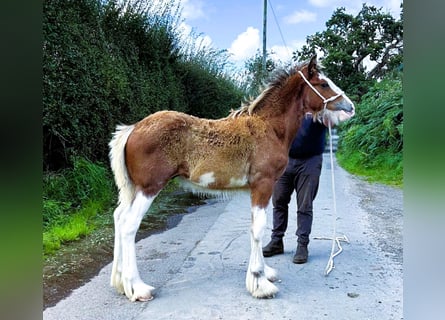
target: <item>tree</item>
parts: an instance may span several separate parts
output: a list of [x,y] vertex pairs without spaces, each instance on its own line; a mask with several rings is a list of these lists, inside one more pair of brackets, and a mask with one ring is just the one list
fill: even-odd
[[269,76],[271,72],[277,68],[277,65],[275,61],[271,59],[266,59],[266,69],[264,72],[263,65],[263,57],[258,50],[254,57],[248,59],[245,63],[245,79],[244,90],[248,96],[256,96],[260,93],[265,82]]
[[[402,65],[403,57],[403,11],[399,20],[395,20],[391,15],[377,8],[364,4],[361,10],[355,17],[345,12],[345,8],[338,8],[326,23],[326,30],[307,37],[307,44],[295,52],[293,58],[297,60],[307,59],[319,51],[324,54],[325,73],[351,96],[358,100],[377,79],[381,79],[384,75]],[[365,63],[369,59],[371,67],[370,71],[365,67]]]

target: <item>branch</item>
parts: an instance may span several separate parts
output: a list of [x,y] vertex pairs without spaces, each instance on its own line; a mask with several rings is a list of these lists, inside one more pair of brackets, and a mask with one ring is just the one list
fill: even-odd
[[380,62],[377,62],[377,64],[368,74],[368,78],[376,78],[381,75],[382,70],[387,64],[391,56],[390,52],[394,49],[399,49],[403,46],[402,39],[398,38],[396,42],[392,43],[388,46],[385,49]]

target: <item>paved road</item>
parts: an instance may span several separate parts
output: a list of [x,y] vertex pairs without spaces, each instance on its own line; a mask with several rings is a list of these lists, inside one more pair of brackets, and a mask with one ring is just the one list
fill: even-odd
[[[144,303],[138,302],[130,303],[125,296],[117,294],[109,285],[111,265],[104,267],[96,277],[53,307],[46,309],[43,313],[43,319],[49,320],[80,319],[84,320],[115,319],[294,319],[403,319],[402,282],[402,244],[403,196],[401,190],[379,185],[366,183],[350,175],[335,164],[334,168],[338,211],[337,234],[347,236],[350,242],[343,245],[344,251],[335,258],[335,269],[327,276],[323,275],[331,249],[331,241],[311,239],[309,262],[303,265],[296,265],[291,262],[296,245],[295,230],[296,226],[295,215],[291,214],[288,231],[285,239],[285,254],[266,259],[269,265],[277,269],[280,280],[277,284],[280,290],[274,299],[253,299],[245,288],[245,276],[250,250],[249,230],[250,222],[249,194],[242,194],[231,200],[205,205],[192,214],[184,216],[178,226],[162,233],[153,235],[137,243],[138,264],[141,276],[146,282],[157,288],[154,300]],[[325,155],[319,193],[315,203],[314,223],[312,237],[331,237],[333,230],[333,203],[329,155]],[[267,228],[263,243],[269,240],[272,221],[271,207],[268,207]],[[295,199],[291,203],[291,213],[295,212]]]

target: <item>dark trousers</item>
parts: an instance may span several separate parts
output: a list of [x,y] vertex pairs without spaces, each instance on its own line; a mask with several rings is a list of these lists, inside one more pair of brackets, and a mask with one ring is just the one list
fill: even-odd
[[273,220],[272,239],[276,240],[281,239],[284,235],[288,225],[288,206],[293,192],[296,191],[297,209],[297,227],[296,234],[298,238],[298,243],[303,244],[308,244],[312,226],[313,216],[313,202],[317,194],[319,185],[319,179],[321,172],[323,155],[317,155],[304,159],[296,159],[290,158],[285,171],[276,183],[274,189],[272,198],[273,208]]

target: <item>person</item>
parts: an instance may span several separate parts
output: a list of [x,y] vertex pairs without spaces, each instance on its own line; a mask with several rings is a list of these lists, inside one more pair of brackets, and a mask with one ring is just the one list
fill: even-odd
[[318,192],[319,182],[322,167],[323,153],[326,142],[327,127],[318,121],[314,121],[311,113],[307,113],[304,118],[301,126],[292,142],[289,152],[289,157],[287,166],[283,174],[278,180],[275,185],[272,197],[273,209],[273,226],[270,242],[263,249],[263,257],[270,257],[275,255],[284,253],[283,238],[287,229],[288,223],[288,206],[294,191],[296,191],[297,211],[297,228],[296,232],[297,240],[297,245],[296,252],[293,258],[293,263],[299,264],[306,263],[308,259],[308,252],[309,236],[311,232],[313,219],[313,202]]

